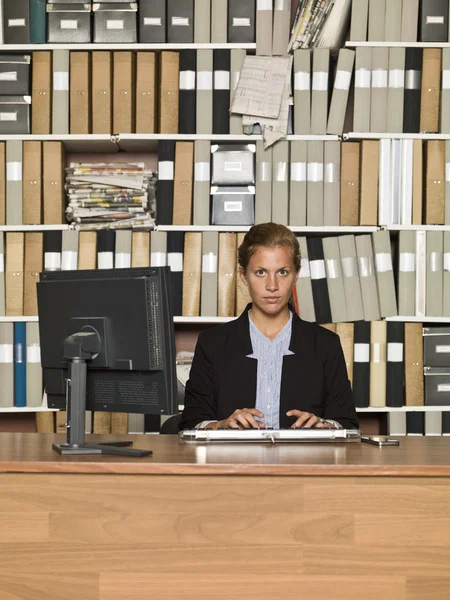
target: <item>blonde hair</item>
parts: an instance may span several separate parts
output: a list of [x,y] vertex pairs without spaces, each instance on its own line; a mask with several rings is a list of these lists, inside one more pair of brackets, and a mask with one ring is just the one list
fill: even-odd
[[238,250],[238,263],[245,272],[251,258],[259,249],[264,248],[285,247],[291,249],[294,266],[297,273],[300,269],[301,263],[301,256],[299,244],[297,239],[291,230],[285,226],[277,223],[270,222],[252,226],[246,234],[243,241]]

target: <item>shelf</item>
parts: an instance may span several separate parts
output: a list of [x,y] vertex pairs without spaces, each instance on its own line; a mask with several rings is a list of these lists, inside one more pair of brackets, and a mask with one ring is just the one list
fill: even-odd
[[430,323],[437,323],[450,324],[450,316],[446,317],[438,317],[426,316],[422,317],[414,316],[397,316],[393,317],[388,317],[384,320],[392,322],[407,322]]
[[402,407],[387,407],[377,408],[373,407],[363,408],[356,408],[357,413],[376,413],[399,412],[445,412],[450,411],[450,406],[404,406]]
[[[323,234],[364,233],[376,232],[380,227],[372,226],[289,226],[289,229],[295,233],[301,233],[310,234],[319,233]],[[162,225],[154,227],[156,230],[169,232],[172,231],[197,232],[213,231],[224,232],[245,232],[249,230],[251,226],[243,226],[231,225],[227,226],[187,225]]]
[[345,46],[350,48],[365,47],[399,47],[428,48],[450,48],[450,42],[400,42],[370,41],[346,41]]
[[119,147],[112,136],[108,134],[89,134],[85,135],[63,134],[50,134],[46,135],[30,134],[17,134],[13,135],[0,135],[0,141],[10,141],[14,140],[23,141],[59,141],[63,142],[66,150],[70,152],[84,152],[115,153],[119,151]]
[[57,224],[53,225],[0,225],[0,232],[22,232],[45,231],[54,231],[56,230],[61,231],[70,229],[70,225]]
[[52,409],[45,407],[27,407],[17,408],[19,407],[4,408],[0,407],[0,413],[26,413],[49,412],[57,412],[58,409]]
[[158,44],[138,43],[118,43],[114,44],[92,43],[54,44],[49,43],[47,44],[0,44],[0,52],[5,53],[9,51],[17,51],[24,52],[46,50],[109,50],[151,50],[155,51],[168,50],[201,49],[241,49],[252,50],[256,49],[256,43],[244,43],[240,44],[226,43],[162,43]]
[[406,139],[439,140],[450,140],[450,133],[445,134],[443,133],[382,133],[360,132],[350,132],[343,135],[343,140],[362,140],[366,139],[368,140],[391,139]]
[[405,231],[450,231],[450,225],[390,225],[388,226],[382,226],[381,228],[392,232]]

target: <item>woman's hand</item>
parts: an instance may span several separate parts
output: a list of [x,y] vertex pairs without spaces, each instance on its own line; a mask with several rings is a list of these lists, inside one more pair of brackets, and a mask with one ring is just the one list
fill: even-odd
[[311,413],[305,411],[295,410],[291,410],[286,413],[287,416],[292,417],[297,417],[297,419],[291,426],[291,428],[317,428],[334,429],[333,425],[327,423],[321,418]]
[[231,416],[226,419],[208,425],[207,428],[216,429],[231,429],[264,428],[264,423],[258,421],[253,417],[264,418],[264,414],[256,409],[251,409],[246,408],[235,410]]

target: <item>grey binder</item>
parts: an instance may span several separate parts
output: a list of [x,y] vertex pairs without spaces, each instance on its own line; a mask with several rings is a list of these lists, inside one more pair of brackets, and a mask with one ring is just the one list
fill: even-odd
[[405,80],[405,48],[395,47],[389,48],[389,65],[388,88],[387,100],[388,104],[387,117],[387,131],[390,133],[403,133],[404,90]]
[[278,224],[288,225],[289,193],[289,185],[288,181],[289,171],[289,141],[278,141],[273,147],[272,166],[273,164],[272,179],[272,220]]
[[5,274],[4,269],[5,261],[4,233],[0,231],[0,316],[5,316]]
[[333,323],[347,322],[348,318],[344,282],[342,271],[338,238],[336,237],[323,237],[323,247],[326,270],[327,281],[330,304]]
[[0,407],[5,408],[10,408],[14,406],[14,362],[13,353],[14,344],[13,323],[0,323],[0,347],[2,355],[0,363]]
[[[61,270],[77,270],[78,266],[78,257],[79,235],[78,231],[74,230],[64,230],[62,233],[61,258]],[[118,231],[116,234],[116,241],[117,239]]]
[[202,268],[201,289],[200,316],[217,316],[218,280],[218,273],[217,268],[218,262],[219,240],[219,233],[216,231],[205,231],[202,236]]
[[443,262],[443,317],[450,317],[450,231],[443,231],[443,249],[444,253]]
[[388,413],[388,434],[391,436],[406,436],[406,411],[392,411]]
[[211,179],[210,172],[211,150],[211,145],[210,141],[204,140],[197,140],[194,144],[194,159],[195,163],[194,168],[193,210],[193,225],[210,225],[210,183]]
[[128,416],[128,434],[145,434],[145,414],[130,413]]
[[[246,50],[242,49],[234,48],[231,49],[230,66],[230,105],[231,105],[234,93],[236,89],[246,54]],[[243,135],[242,115],[238,114],[230,114],[230,134],[239,135]]]
[[41,407],[43,398],[43,383],[41,361],[40,355],[39,324],[36,322],[28,322],[26,325],[26,344],[27,348],[26,355],[26,403],[27,407]]
[[443,231],[426,231],[426,253],[427,257],[426,274],[426,315],[434,317],[443,317]]
[[299,275],[296,285],[300,315],[303,320],[310,322],[314,322],[316,321],[312,288],[306,237],[298,237],[300,247],[301,259],[301,267]]
[[69,134],[69,50],[53,50],[53,84],[52,107],[52,134]]
[[325,141],[324,146],[324,226],[340,226],[340,182],[341,160],[341,142],[337,141]]
[[132,230],[116,230],[115,247],[115,262],[114,264],[115,268],[131,268],[132,240]]
[[228,0],[211,0],[211,43],[227,43],[228,40],[227,35],[228,9]]
[[328,134],[342,135],[343,131],[350,86],[353,70],[355,55],[355,51],[347,49],[340,49],[339,54],[332,96],[328,118],[327,131]]
[[361,291],[363,303],[364,316],[364,320],[369,321],[376,321],[380,319],[380,312],[374,263],[372,243],[370,235],[362,235],[356,237],[356,249],[358,260],[358,268],[361,286]]
[[272,146],[265,149],[263,141],[256,141],[256,187],[255,210],[255,224],[269,222],[272,220],[272,163],[273,155]]
[[369,8],[368,31],[368,41],[384,41],[385,29],[386,0],[369,0]]
[[150,238],[150,266],[167,266],[167,232],[163,231],[151,231]]
[[370,132],[371,86],[372,48],[368,47],[360,47],[356,49],[355,64],[354,102],[353,130],[356,132]]
[[351,235],[346,235],[338,237],[341,260],[342,271],[344,279],[344,287],[346,299],[347,312],[349,321],[359,321],[364,319],[364,315],[362,299],[361,286],[358,271],[355,240],[355,236]]
[[385,21],[385,33],[384,40],[388,42],[401,42],[402,10],[403,0],[389,0],[386,2]]
[[290,191],[289,222],[290,226],[306,226],[307,220],[307,161],[308,141],[291,141],[290,157]]
[[212,134],[212,124],[213,118],[212,114],[213,108],[213,49],[201,49],[197,51],[197,79],[196,110],[197,134]]
[[409,0],[403,2],[402,11],[401,40],[403,42],[417,42],[417,38],[419,19],[419,0]]
[[394,279],[391,250],[390,233],[386,230],[380,230],[372,234],[372,238],[374,253],[376,274],[380,313],[381,317],[386,317],[397,316],[397,304]]
[[415,299],[415,316],[424,317],[427,313],[427,308],[426,304],[427,296],[427,231],[423,230],[419,230],[415,232],[416,234],[416,276]]
[[398,280],[398,309],[399,315],[407,317],[415,315],[415,298],[416,276],[416,233],[412,230],[399,231],[399,257]]
[[328,88],[329,72],[330,50],[323,48],[314,48],[313,53],[313,72],[311,102],[311,134],[318,135],[326,134],[327,127],[328,107]]
[[442,48],[442,87],[441,92],[440,115],[440,128],[441,133],[450,133],[450,48]]
[[294,135],[302,135],[309,134],[311,129],[311,50],[307,49],[299,49],[294,52],[294,59],[293,63],[294,73]]
[[425,411],[425,436],[442,436],[442,411]]
[[376,47],[372,49],[372,70],[371,93],[371,117],[370,132],[383,133],[387,131],[387,105],[389,50],[387,47]]
[[322,226],[324,223],[324,164],[324,142],[320,141],[308,141],[307,158],[307,226]]
[[288,54],[287,50],[289,42],[290,32],[291,0],[275,0],[273,16],[273,32],[272,55],[279,55],[284,56]]
[[193,22],[194,16],[194,0],[167,0],[167,41],[170,43],[192,43],[194,38],[194,26]]
[[211,0],[194,0],[194,43],[210,43],[211,39]]
[[22,220],[23,199],[22,186],[23,160],[23,142],[20,140],[8,140],[6,143],[6,225],[22,225]]
[[353,0],[351,10],[350,33],[350,41],[367,41],[368,20],[369,6],[369,0]]
[[256,15],[256,54],[261,55],[270,56],[272,53],[272,41],[273,31],[272,27],[273,17],[273,0],[257,0]]

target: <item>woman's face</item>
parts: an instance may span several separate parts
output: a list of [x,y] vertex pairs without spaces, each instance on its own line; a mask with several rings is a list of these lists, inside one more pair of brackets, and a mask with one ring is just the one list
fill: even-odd
[[274,316],[278,314],[286,307],[291,295],[292,288],[298,276],[295,270],[291,249],[279,246],[271,248],[262,248],[256,251],[251,258],[245,272],[241,269],[240,274],[241,278],[248,287],[253,304],[266,315]]

